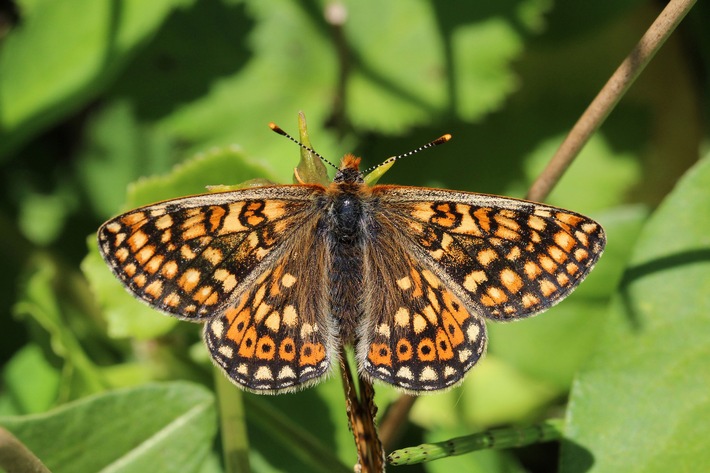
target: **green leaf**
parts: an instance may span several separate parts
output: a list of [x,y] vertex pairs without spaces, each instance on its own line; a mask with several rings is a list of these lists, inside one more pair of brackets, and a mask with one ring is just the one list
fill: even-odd
[[[3,395],[7,397],[13,408],[13,414],[24,414],[42,412],[54,405],[58,394],[60,375],[58,371],[47,362],[38,344],[28,344],[15,354],[5,366],[3,372]],[[0,415],[10,413],[3,411]]]
[[0,53],[0,156],[32,134],[47,126],[96,95],[119,71],[136,48],[148,39],[174,7],[186,5],[193,0],[162,0],[150,2],[131,0],[118,3],[105,0],[69,0],[58,2],[48,0],[34,6],[7,38]]
[[702,471],[710,469],[710,454],[705,446],[710,435],[710,424],[702,420],[710,417],[710,393],[707,382],[707,368],[710,363],[710,297],[710,202],[710,157],[706,157],[691,169],[657,210],[643,230],[606,323],[606,331],[589,363],[580,373],[573,387],[567,419],[568,441],[562,444],[561,471],[614,471],[637,472]]
[[13,433],[55,473],[92,473],[100,470],[110,472],[163,471],[199,472],[211,449],[216,430],[216,421],[213,396],[202,387],[182,382],[160,384],[149,384],[133,389],[119,390],[82,399],[40,415],[0,418],[0,424]]

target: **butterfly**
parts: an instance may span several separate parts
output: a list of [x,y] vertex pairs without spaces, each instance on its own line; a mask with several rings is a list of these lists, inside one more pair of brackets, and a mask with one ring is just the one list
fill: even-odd
[[[368,185],[359,169],[360,159],[347,154],[330,184],[273,185],[179,198],[138,208],[106,221],[98,231],[98,246],[106,263],[131,294],[163,313],[185,320],[204,323],[203,338],[214,361],[235,384],[251,392],[269,394],[288,392],[315,384],[330,373],[342,344],[353,345],[359,374],[369,380],[379,380],[412,395],[458,386],[487,349],[485,319],[508,321],[535,315],[562,300],[586,277],[603,252],[606,240],[603,228],[593,220],[578,213],[528,201],[469,192],[393,185]],[[448,141],[449,134],[419,149]]]

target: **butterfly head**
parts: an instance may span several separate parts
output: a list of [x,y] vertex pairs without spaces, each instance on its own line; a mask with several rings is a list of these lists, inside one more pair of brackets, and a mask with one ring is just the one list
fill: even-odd
[[340,166],[333,180],[334,183],[355,184],[357,185],[364,184],[364,179],[363,174],[359,169],[359,165],[362,159],[351,154],[346,154],[343,158]]

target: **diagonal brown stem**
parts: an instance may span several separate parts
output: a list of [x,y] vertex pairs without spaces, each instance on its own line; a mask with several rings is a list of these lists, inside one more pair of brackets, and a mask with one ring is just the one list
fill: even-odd
[[632,84],[696,2],[696,0],[671,0],[642,37],[638,43],[613,74],[576,123],[551,159],[547,166],[532,185],[526,198],[535,201],[544,201],[553,188],[592,135],[600,126]]

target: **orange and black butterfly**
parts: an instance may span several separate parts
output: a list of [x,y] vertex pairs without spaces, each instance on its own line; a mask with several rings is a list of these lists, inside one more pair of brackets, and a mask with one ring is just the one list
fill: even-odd
[[[330,185],[309,184],[275,185],[180,198],[142,207],[109,220],[97,231],[100,251],[110,268],[132,294],[158,310],[187,321],[205,322],[204,339],[214,361],[236,385],[253,392],[271,394],[291,391],[314,384],[328,374],[337,360],[340,344],[353,344],[360,374],[414,394],[445,389],[460,383],[469,369],[483,356],[487,341],[484,319],[511,320],[531,316],[547,309],[567,296],[589,273],[605,247],[605,233],[599,223],[577,213],[537,203],[477,193],[428,188],[387,185],[368,186],[358,168],[360,159],[347,154]],[[448,134],[423,148],[449,140]]]

